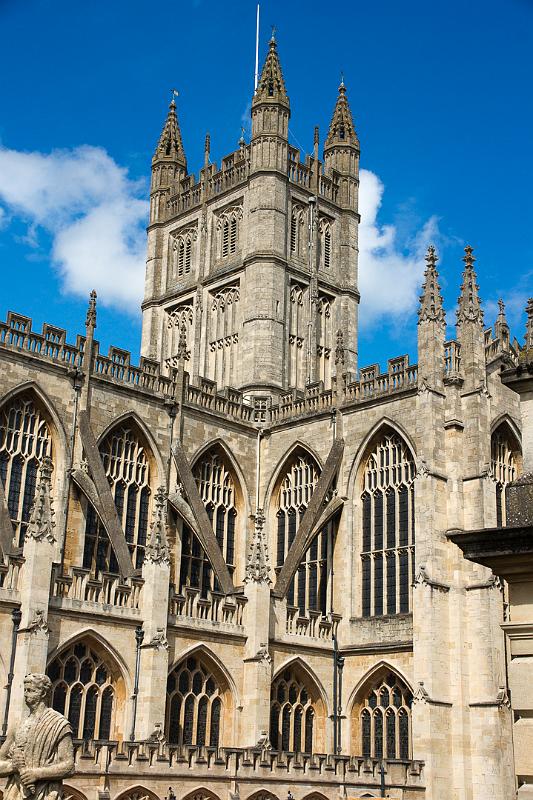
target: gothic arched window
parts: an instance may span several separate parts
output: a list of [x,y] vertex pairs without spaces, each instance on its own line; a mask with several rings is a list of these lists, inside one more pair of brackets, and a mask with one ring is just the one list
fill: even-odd
[[236,206],[236,207],[228,209],[221,214],[218,220],[217,227],[218,235],[217,254],[218,258],[225,258],[236,253],[238,245],[240,221],[242,218],[242,206]]
[[324,218],[320,220],[319,227],[321,251],[321,265],[324,270],[329,270],[331,265],[332,238],[331,229],[331,222]]
[[[288,605],[298,607],[302,615],[307,615],[308,611],[321,611],[325,616],[330,610],[332,562],[335,531],[334,523],[330,523],[316,535],[307,550],[289,587],[287,598]],[[278,572],[282,566],[294,541],[299,524],[308,505],[319,477],[319,470],[314,460],[305,452],[299,451],[291,460],[279,487],[277,506],[277,553],[276,564]]]
[[[409,759],[411,751],[411,718],[412,694],[401,679],[394,673],[381,671],[379,677],[361,693],[360,702],[354,705],[353,729],[355,734],[354,751],[366,758],[391,759]],[[357,732],[360,738],[357,742]]]
[[[124,424],[110,432],[99,448],[106,475],[113,495],[118,516],[122,525],[135,568],[141,568],[143,563],[148,531],[150,496],[150,467],[145,448],[131,425]],[[83,566],[96,574],[103,572],[118,572],[118,565],[107,532],[95,513],[93,508],[89,505],[87,510]]]
[[332,311],[333,299],[325,295],[319,295],[317,306],[317,349],[318,375],[319,379],[323,381],[325,389],[331,389],[331,355],[333,344],[332,319],[333,309]]
[[194,247],[197,237],[197,232],[196,228],[190,228],[177,234],[171,234],[171,274],[174,279],[182,278],[191,272],[193,259]]
[[[194,465],[193,472],[198,488],[223,556],[232,575],[235,568],[235,553],[237,514],[236,482],[225,458],[218,449],[207,453]],[[196,535],[184,523],[182,538],[182,548],[180,574],[180,592],[185,585],[200,589],[201,595],[205,597],[208,591],[218,587],[209,561]]]
[[104,659],[87,643],[77,642],[54,658],[47,670],[47,674],[52,682],[52,707],[67,717],[72,726],[74,738],[89,740],[94,739],[109,740],[112,736],[116,703],[116,688],[111,669]]
[[292,208],[291,218],[290,239],[290,249],[291,255],[302,258],[305,258],[305,233],[304,212],[301,206],[295,204]]
[[282,751],[312,753],[317,751],[317,741],[320,737],[321,731],[316,730],[323,725],[323,706],[316,689],[299,669],[287,668],[274,681],[271,688],[270,715],[270,741],[274,750]]
[[0,410],[0,475],[15,535],[15,543],[19,546],[23,545],[25,533],[29,522],[32,505],[35,497],[39,467],[43,457],[52,455],[52,441],[50,427],[29,393],[18,396]]
[[515,437],[511,434],[508,425],[504,423],[499,426],[493,434],[491,440],[491,471],[496,484],[496,526],[506,526],[506,501],[505,492],[506,486],[517,478],[519,469],[520,453]]
[[208,336],[209,350],[208,354],[209,372],[209,377],[222,386],[234,386],[238,384],[239,364],[238,360],[239,350],[240,302],[240,291],[238,285],[234,284],[220,288],[212,298],[208,322]]
[[396,433],[386,432],[378,439],[366,461],[363,479],[363,491],[361,496],[362,516],[362,615],[369,616],[409,612],[411,604],[411,585],[414,560],[414,489],[415,467],[413,458],[406,444]]
[[303,388],[305,384],[305,358],[306,316],[304,308],[304,288],[296,283],[292,283],[290,289],[289,325],[288,328],[289,337],[288,384],[290,388]]
[[166,724],[166,736],[169,744],[204,745],[218,747],[222,740],[222,728],[224,719],[224,700],[229,688],[221,684],[203,656],[190,656],[170,673],[167,683]]

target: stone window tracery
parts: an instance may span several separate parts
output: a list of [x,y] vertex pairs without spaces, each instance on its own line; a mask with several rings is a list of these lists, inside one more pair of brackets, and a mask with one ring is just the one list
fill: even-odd
[[224,705],[224,689],[217,680],[205,660],[200,656],[190,656],[170,673],[167,682],[166,732],[168,743],[173,744],[218,746],[222,738],[222,732]]
[[322,269],[329,270],[331,266],[332,240],[332,230],[331,221],[326,218],[322,218],[319,223],[321,263]]
[[505,492],[506,486],[517,478],[518,472],[519,453],[514,438],[510,434],[505,424],[499,426],[492,436],[491,443],[491,471],[496,484],[496,526],[506,526],[506,499]]
[[47,674],[52,682],[52,707],[67,717],[72,725],[74,738],[110,740],[113,728],[116,700],[116,689],[109,666],[92,647],[83,642],[77,642],[56,657],[48,667]]
[[332,320],[333,314],[333,299],[325,295],[319,295],[317,306],[317,349],[318,371],[318,378],[323,381],[325,389],[331,389],[331,354],[333,346]]
[[170,309],[167,313],[167,327],[169,332],[167,342],[167,353],[166,364],[170,367],[177,367],[178,363],[178,351],[183,331],[185,332],[185,342],[186,348],[185,357],[185,361],[189,361],[192,355],[193,325],[194,314],[192,302],[190,301]]
[[209,377],[221,386],[235,386],[238,382],[238,368],[240,313],[240,294],[239,285],[224,286],[211,296],[211,301],[208,324],[208,353]]
[[[298,608],[301,615],[306,617],[309,611],[318,611],[325,615],[330,611],[333,549],[335,536],[335,527],[333,521],[315,536],[306,552],[290,585],[287,594],[287,604]],[[315,462],[307,453],[299,452],[291,461],[279,488],[277,518],[277,553],[276,564],[278,571],[284,563],[295,538],[302,517],[308,505],[319,477],[319,470]]]
[[290,254],[299,258],[305,258],[306,254],[305,219],[304,209],[299,204],[294,204],[292,208],[291,218],[290,239]]
[[190,228],[171,236],[171,274],[174,279],[178,279],[183,277],[191,272],[194,257],[195,245],[197,238],[197,228]]
[[365,758],[390,759],[409,759],[411,755],[411,720],[412,694],[401,679],[392,672],[386,672],[370,687],[365,690],[360,703],[354,706],[354,729],[359,730],[359,741],[354,748]]
[[239,243],[240,223],[243,214],[241,205],[226,210],[220,214],[217,223],[217,232],[218,236],[217,249],[217,258],[225,258],[236,253]]
[[361,497],[362,513],[362,616],[375,616],[409,612],[411,605],[411,588],[414,559],[414,489],[415,467],[413,458],[405,443],[397,434],[390,432],[382,435],[367,459],[363,477],[364,487]]
[[[193,472],[200,495],[204,503],[218,543],[231,575],[235,568],[235,548],[237,517],[236,485],[233,476],[220,452],[211,450],[194,467]],[[196,535],[188,526],[183,524],[180,576],[180,593],[186,586],[199,589],[202,597],[206,596],[208,591],[217,589],[218,585],[208,558]]]
[[294,670],[286,669],[272,684],[271,693],[270,716],[270,741],[274,750],[282,751],[312,753],[314,744],[316,712],[310,688]]
[[7,504],[15,535],[15,544],[22,546],[29,521],[36,490],[39,466],[43,458],[52,454],[52,439],[49,425],[30,395],[26,394],[16,397],[0,410],[0,479],[3,485]]
[[[143,563],[148,531],[150,496],[150,467],[145,448],[133,428],[126,424],[113,430],[106,438],[99,448],[107,478],[113,495],[118,516],[121,523],[135,568],[141,568]],[[118,573],[118,564],[107,533],[92,507],[88,504],[86,521],[83,566],[97,576],[103,572]]]
[[304,299],[305,291],[304,287],[296,283],[292,283],[290,288],[289,325],[289,336],[288,385],[292,388],[303,388],[305,385],[305,357],[306,351],[304,346],[306,334],[306,316],[304,308]]

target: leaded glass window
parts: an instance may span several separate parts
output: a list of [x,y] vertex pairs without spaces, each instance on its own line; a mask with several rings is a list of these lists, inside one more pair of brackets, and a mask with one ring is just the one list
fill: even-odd
[[170,673],[167,683],[166,735],[170,744],[210,745],[215,747],[220,745],[224,688],[220,686],[207,663],[201,656],[190,656]]
[[[143,563],[148,531],[150,498],[150,466],[145,448],[133,428],[127,425],[114,429],[99,447],[106,475],[113,495],[118,516],[122,525],[135,568],[141,568]],[[118,572],[118,565],[107,532],[90,505],[87,510],[83,562],[83,566],[98,575],[102,572]]]
[[272,683],[271,694],[270,725],[270,742],[275,750],[309,753],[313,752],[313,745],[315,714],[310,690],[293,669],[287,669]]
[[46,672],[52,683],[52,707],[67,717],[72,725],[74,738],[108,740],[111,736],[114,721],[115,701],[115,687],[111,671],[108,665],[88,643],[78,642],[64,651],[51,662]]
[[[236,526],[237,520],[236,495],[236,485],[227,463],[218,450],[207,453],[194,467],[193,472],[200,495],[204,503],[218,543],[229,570],[232,575],[235,568]],[[204,598],[208,591],[218,588],[209,560],[196,535],[184,523],[182,537],[182,550],[180,574],[180,592],[186,586],[199,588]]]
[[491,471],[496,484],[496,524],[500,527],[506,525],[506,503],[505,490],[506,486],[518,477],[518,467],[519,453],[513,437],[509,433],[507,425],[502,424],[494,433],[491,442]]
[[413,458],[405,443],[397,434],[390,432],[383,435],[374,447],[366,462],[363,481],[364,487],[361,497],[362,523],[362,616],[370,616],[387,614],[408,613],[411,604],[410,581],[414,560],[414,489],[415,467]]
[[400,678],[392,672],[383,672],[373,685],[365,690],[362,703],[356,706],[359,717],[360,741],[361,754],[365,757],[395,759],[410,759],[411,718],[412,694]]
[[[331,593],[332,563],[335,534],[335,522],[330,522],[315,536],[306,552],[290,585],[287,596],[288,604],[299,608],[300,614],[305,615],[310,611],[321,611],[324,615],[331,611]],[[319,471],[315,462],[307,453],[299,452],[290,462],[279,489],[277,519],[277,554],[276,563],[278,571],[284,563],[295,538],[297,529],[309,502],[319,477]]]
[[18,396],[0,410],[0,475],[15,535],[15,545],[22,546],[29,521],[36,490],[39,466],[44,456],[52,456],[52,442],[50,428],[46,420],[30,395],[24,394]]

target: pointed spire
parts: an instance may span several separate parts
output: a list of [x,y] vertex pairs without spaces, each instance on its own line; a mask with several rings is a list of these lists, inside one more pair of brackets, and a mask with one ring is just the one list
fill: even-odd
[[90,297],[87,312],[85,325],[88,330],[89,328],[94,331],[96,327],[97,319],[96,306],[97,292],[93,289],[90,294]]
[[325,144],[325,150],[340,145],[344,146],[349,145],[359,148],[359,140],[356,133],[350,108],[348,101],[343,78],[339,87],[339,93],[329,128],[328,135]]
[[526,330],[524,350],[528,353],[533,352],[533,296],[528,301],[526,308],[527,319],[526,322]]
[[425,259],[426,261],[426,268],[424,274],[424,281],[420,298],[420,307],[418,312],[419,318],[419,324],[424,321],[435,321],[444,324],[445,320],[445,315],[443,307],[443,301],[438,280],[438,274],[436,266],[438,259],[434,245],[429,245]]
[[35,497],[32,508],[29,522],[25,537],[26,540],[32,538],[38,541],[45,539],[51,543],[55,543],[55,537],[53,531],[55,524],[53,519],[54,513],[52,506],[51,491],[51,478],[53,467],[52,461],[49,457],[45,456],[41,462]]
[[289,98],[288,98],[278,55],[276,42],[273,31],[269,44],[269,51],[266,58],[252,103],[252,107],[264,102],[276,103],[290,108]]
[[162,159],[166,159],[179,163],[186,171],[186,159],[176,112],[176,104],[173,96],[169,106],[169,110],[153,159],[155,161]]
[[260,583],[264,582],[270,584],[268,547],[264,531],[265,519],[262,509],[257,508],[255,519],[255,524],[246,565],[246,573],[244,581],[246,583],[253,581]]
[[158,488],[154,498],[154,507],[153,520],[151,524],[150,540],[146,548],[145,557],[145,563],[146,561],[156,564],[169,564],[170,560],[166,534],[167,516],[167,495],[164,485]]
[[457,326],[467,321],[478,322],[482,327],[483,323],[483,313],[481,306],[479,295],[479,288],[474,267],[475,258],[473,254],[473,248],[469,245],[465,247],[465,256],[462,258],[465,263],[465,269],[463,273],[463,282],[461,286],[461,293],[458,299],[457,322]]

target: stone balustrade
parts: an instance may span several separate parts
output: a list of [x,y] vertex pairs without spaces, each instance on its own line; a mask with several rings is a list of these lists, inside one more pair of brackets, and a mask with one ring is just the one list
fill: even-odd
[[23,556],[10,554],[5,559],[4,563],[0,563],[0,599],[5,600],[14,600],[18,599],[19,580],[20,573],[24,560]]
[[91,576],[90,570],[80,567],[73,567],[65,574],[60,571],[59,565],[54,565],[52,574],[51,587],[51,597],[57,604],[68,605],[64,601],[74,601],[74,604],[83,604],[84,610],[90,610],[91,606],[113,606],[119,609],[127,609],[134,612],[138,612],[141,606],[143,579],[135,576],[122,581],[118,575],[104,572],[99,580]]
[[286,621],[286,633],[292,636],[300,636],[313,638],[325,641],[333,641],[333,636],[337,636],[337,631],[341,616],[333,613],[329,613],[325,616],[319,611],[315,611],[309,610],[306,615],[301,615],[299,607],[287,606]]
[[243,595],[226,596],[218,592],[208,591],[207,597],[202,597],[199,589],[186,586],[181,594],[171,590],[169,601],[169,614],[171,623],[178,620],[182,624],[187,621],[197,627],[219,628],[222,627],[227,630],[234,630],[240,633],[244,630],[244,612],[247,600]]

